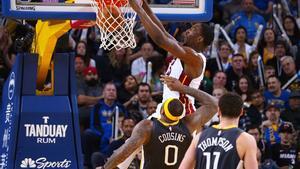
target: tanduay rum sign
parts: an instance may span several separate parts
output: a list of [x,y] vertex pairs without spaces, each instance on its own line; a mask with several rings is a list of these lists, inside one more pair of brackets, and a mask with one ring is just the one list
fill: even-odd
[[22,169],[26,168],[49,169],[83,169],[83,163],[80,139],[79,124],[76,96],[76,84],[74,72],[74,59],[73,55],[67,54],[55,54],[53,57],[53,75],[54,80],[53,91],[53,95],[37,95],[36,79],[38,64],[38,59],[37,55],[31,54],[18,54],[13,68],[5,84],[3,92],[3,103],[0,115],[0,169]]

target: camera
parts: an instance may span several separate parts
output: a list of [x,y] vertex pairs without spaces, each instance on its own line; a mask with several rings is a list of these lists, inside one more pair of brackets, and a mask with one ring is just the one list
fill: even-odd
[[29,52],[31,47],[31,45],[33,41],[34,34],[34,30],[31,25],[28,24],[22,25],[21,24],[17,26],[16,31],[16,35],[14,43],[14,48],[16,52],[20,53],[25,52]]

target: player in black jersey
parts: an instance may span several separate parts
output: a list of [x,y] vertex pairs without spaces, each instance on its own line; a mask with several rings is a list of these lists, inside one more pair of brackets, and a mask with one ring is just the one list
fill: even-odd
[[232,93],[228,93],[219,98],[219,109],[218,113],[220,118],[220,124],[216,126],[211,127],[198,134],[193,140],[189,148],[186,153],[184,158],[179,168],[180,169],[193,169],[191,168],[200,169],[236,169],[240,167],[244,167],[246,169],[257,169],[258,167],[256,156],[257,150],[256,142],[254,137],[243,131],[237,128],[239,119],[243,112],[243,102],[240,96],[236,94]]
[[118,149],[108,160],[103,168],[108,169],[112,169],[122,162],[136,150],[142,146],[144,151],[145,162],[143,166],[144,169],[177,169],[184,156],[184,155],[190,144],[192,139],[192,134],[195,130],[199,130],[209,119],[211,119],[217,110],[217,102],[215,98],[205,92],[185,86],[176,79],[171,77],[164,77],[163,78],[165,82],[171,90],[176,90],[181,93],[185,93],[194,97],[202,105],[196,111],[196,112],[188,116],[182,117],[184,116],[182,103],[177,99],[171,98],[164,102],[161,109],[161,118],[157,119],[153,118],[144,120],[137,124],[133,131],[132,135],[123,146]]

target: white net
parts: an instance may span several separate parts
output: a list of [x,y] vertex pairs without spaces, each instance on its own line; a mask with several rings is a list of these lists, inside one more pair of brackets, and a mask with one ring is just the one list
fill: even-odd
[[[107,50],[111,50],[114,48],[118,49],[125,48],[134,48],[136,45],[133,32],[134,22],[135,24],[136,13],[130,6],[127,0],[92,0],[92,5],[96,13],[97,18],[96,19],[96,23],[100,31],[101,36],[100,37],[101,43],[100,48],[103,48]],[[123,7],[117,7],[121,5]]]

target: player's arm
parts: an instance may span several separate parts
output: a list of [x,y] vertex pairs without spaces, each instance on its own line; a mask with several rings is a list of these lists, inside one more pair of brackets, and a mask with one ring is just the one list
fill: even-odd
[[162,77],[162,81],[167,84],[168,87],[172,90],[178,91],[178,92],[187,94],[194,97],[200,103],[201,107],[199,107],[196,111],[196,112],[191,115],[185,117],[185,120],[188,121],[187,125],[191,131],[200,129],[204,124],[212,118],[217,111],[218,106],[216,98],[200,90],[189,87],[184,85],[180,83],[180,81],[172,77],[163,75]]
[[[201,58],[196,55],[198,55],[195,51],[190,48],[179,46],[178,41],[173,38],[171,38],[164,33],[160,28],[151,18],[146,12],[139,4],[138,0],[129,0],[131,7],[135,10],[139,17],[145,29],[148,33],[151,38],[158,46],[171,53],[176,57],[180,59],[185,63],[189,65],[197,67],[201,67],[202,63],[203,62]],[[195,57],[190,57],[193,56]]]
[[142,6],[145,11],[151,19],[161,30],[162,31],[164,32],[166,36],[175,40],[175,38],[168,33],[165,29],[161,22],[160,21],[153,12],[149,6],[148,2],[146,1],[148,0],[143,0],[143,2]]
[[198,133],[193,139],[188,149],[185,154],[185,155],[180,165],[179,169],[191,169],[195,168],[196,160],[196,147],[198,143],[198,141],[200,137],[201,133]]
[[243,160],[244,169],[258,169],[257,154],[257,147],[256,142],[254,137],[244,132],[238,137],[238,138],[236,142],[237,144],[237,149],[240,159]]
[[116,168],[116,166],[125,160],[131,154],[137,149],[148,141],[151,135],[152,127],[152,121],[150,120],[144,120],[142,121],[136,125],[133,131],[131,136],[120,148],[116,150],[113,154],[108,160],[104,166],[105,169],[112,169]]
[[[187,94],[193,96],[199,102],[201,106],[192,114],[188,116],[186,116],[185,120],[189,121],[188,126],[190,126],[190,129],[194,130],[198,130],[202,128],[209,120],[213,118],[213,116],[217,113],[218,109],[218,104],[217,99],[205,92],[191,88],[188,88],[184,90],[188,91],[187,92]],[[198,91],[197,93],[195,92]]]

